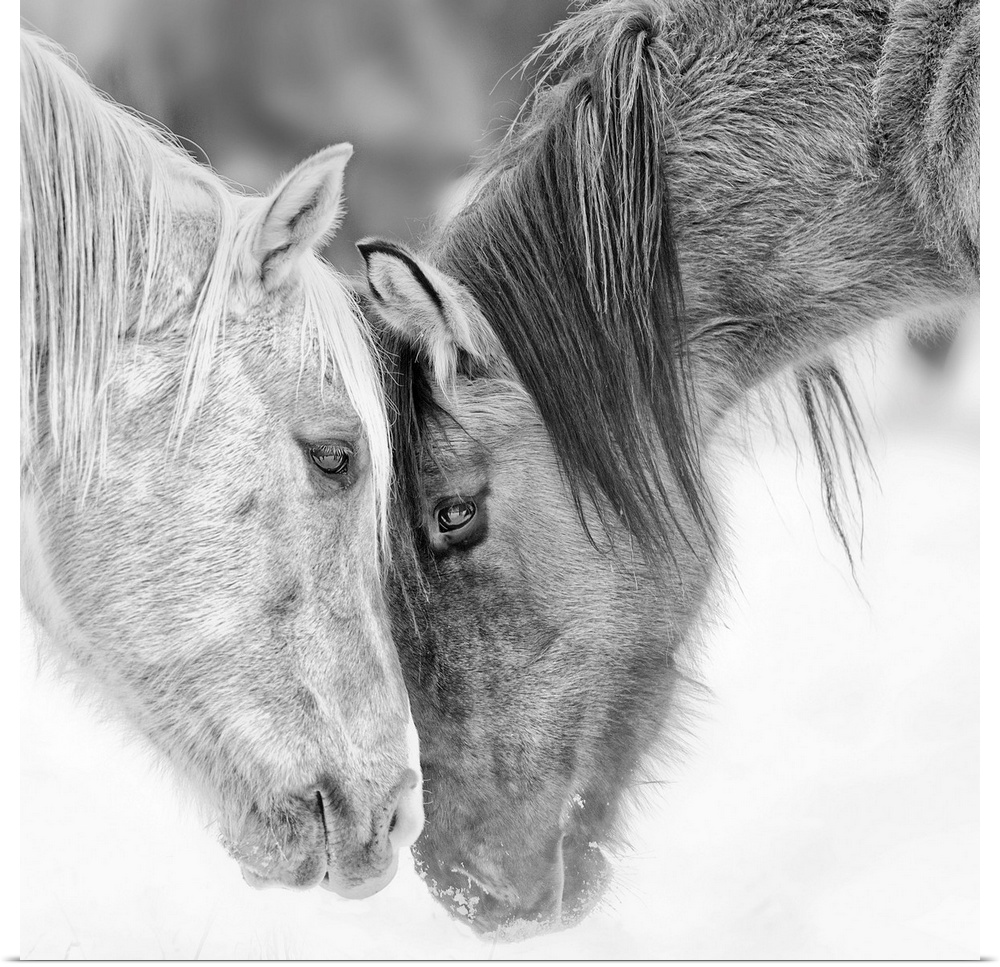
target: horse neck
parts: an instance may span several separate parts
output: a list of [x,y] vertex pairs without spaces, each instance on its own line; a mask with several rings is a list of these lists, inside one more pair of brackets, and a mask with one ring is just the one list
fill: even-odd
[[[750,42],[729,61],[700,53],[702,61],[682,74],[671,123],[677,135],[665,153],[695,374],[700,383],[714,384],[713,405],[722,410],[783,368],[821,361],[835,343],[863,333],[879,320],[917,315],[959,318],[975,282],[965,267],[946,255],[898,171],[886,162],[872,94],[884,65],[878,54],[884,40],[885,18],[853,15],[846,9],[834,19],[838,42],[821,54],[816,50],[829,24],[803,27],[805,41],[780,52],[790,63],[785,74],[759,79],[767,42]],[[734,43],[730,34],[718,43]]]
[[[941,320],[960,320],[969,294],[969,282],[921,239],[916,216],[886,183],[866,184],[860,180],[841,185],[833,196],[819,199],[812,211],[804,211],[796,197],[776,198],[756,212],[748,210],[730,224],[729,231],[679,244],[679,259],[691,329],[693,369],[705,379],[728,383],[729,397],[737,397],[786,368],[809,364],[823,358],[839,343],[864,334],[880,321],[911,317]],[[781,224],[783,202],[799,211],[798,224]]]

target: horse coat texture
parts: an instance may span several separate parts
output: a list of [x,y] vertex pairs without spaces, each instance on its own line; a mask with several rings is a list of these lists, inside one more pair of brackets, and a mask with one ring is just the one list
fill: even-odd
[[230,853],[253,885],[326,886],[351,896],[374,891],[392,878],[399,850],[418,834],[422,818],[416,738],[382,593],[382,563],[390,469],[388,430],[378,367],[368,330],[343,281],[317,259],[316,248],[339,222],[349,145],[331,146],[299,164],[266,198],[238,194],[156,127],[97,94],[58,46],[33,33],[21,32],[21,188],[22,592],[45,634],[46,656],[60,657],[198,792]]
[[381,318],[396,371],[386,385],[393,407],[397,474],[393,618],[433,799],[417,852],[421,870],[442,902],[494,938],[567,926],[586,913],[608,881],[604,848],[620,843],[622,808],[646,758],[684,733],[684,698],[697,674],[679,660],[698,634],[724,571],[724,498],[710,473],[714,450],[731,442],[730,423],[760,387],[789,377],[816,449],[827,516],[850,556],[845,511],[867,453],[856,408],[835,359],[841,345],[886,319],[944,329],[962,319],[978,296],[978,4],[796,1],[792,0],[615,0],[586,6],[556,29],[538,51],[538,87],[501,144],[479,162],[465,203],[432,232],[421,254],[381,240],[364,241],[372,313]]

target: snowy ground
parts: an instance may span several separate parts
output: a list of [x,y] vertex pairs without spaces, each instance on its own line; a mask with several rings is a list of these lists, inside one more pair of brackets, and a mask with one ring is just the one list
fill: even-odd
[[492,949],[434,904],[407,861],[386,891],[364,902],[342,901],[327,893],[254,892],[142,748],[77,704],[64,686],[36,674],[31,630],[22,632],[22,957],[617,958],[928,958],[978,956],[978,357],[975,328],[966,331],[951,380],[932,385],[896,351],[885,361],[874,400],[880,426],[871,442],[882,490],[866,487],[864,557],[855,584],[823,521],[812,473],[791,447],[759,429],[752,433],[754,460],[736,460],[728,471],[736,578],[725,611],[705,641],[702,676],[714,694],[703,705],[685,761],[674,765],[634,825],[635,852],[621,862],[612,897],[573,931]]

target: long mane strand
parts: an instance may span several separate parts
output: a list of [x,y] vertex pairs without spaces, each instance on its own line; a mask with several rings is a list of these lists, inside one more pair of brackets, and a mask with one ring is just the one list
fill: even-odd
[[662,553],[697,530],[713,544],[714,522],[699,466],[696,410],[688,370],[683,296],[671,221],[665,159],[665,78],[670,54],[660,35],[662,24],[652,4],[605,5],[565,22],[540,49],[551,61],[520,120],[488,165],[486,176],[468,206],[446,226],[438,255],[443,268],[459,278],[477,300],[544,418],[585,528],[584,497],[589,498],[605,528],[617,517],[645,549]]

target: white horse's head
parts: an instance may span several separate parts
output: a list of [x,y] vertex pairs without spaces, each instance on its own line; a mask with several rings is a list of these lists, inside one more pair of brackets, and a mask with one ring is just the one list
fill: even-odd
[[379,371],[365,325],[345,287],[315,251],[338,223],[348,145],[333,146],[306,160],[264,198],[237,195],[146,123],[99,97],[51,42],[26,33],[21,47],[22,369],[22,586],[27,602],[52,641],[214,805],[224,841],[252,884],[325,885],[346,895],[368,895],[392,878],[398,851],[417,838],[423,819],[416,736],[382,601],[381,566],[390,461]]

